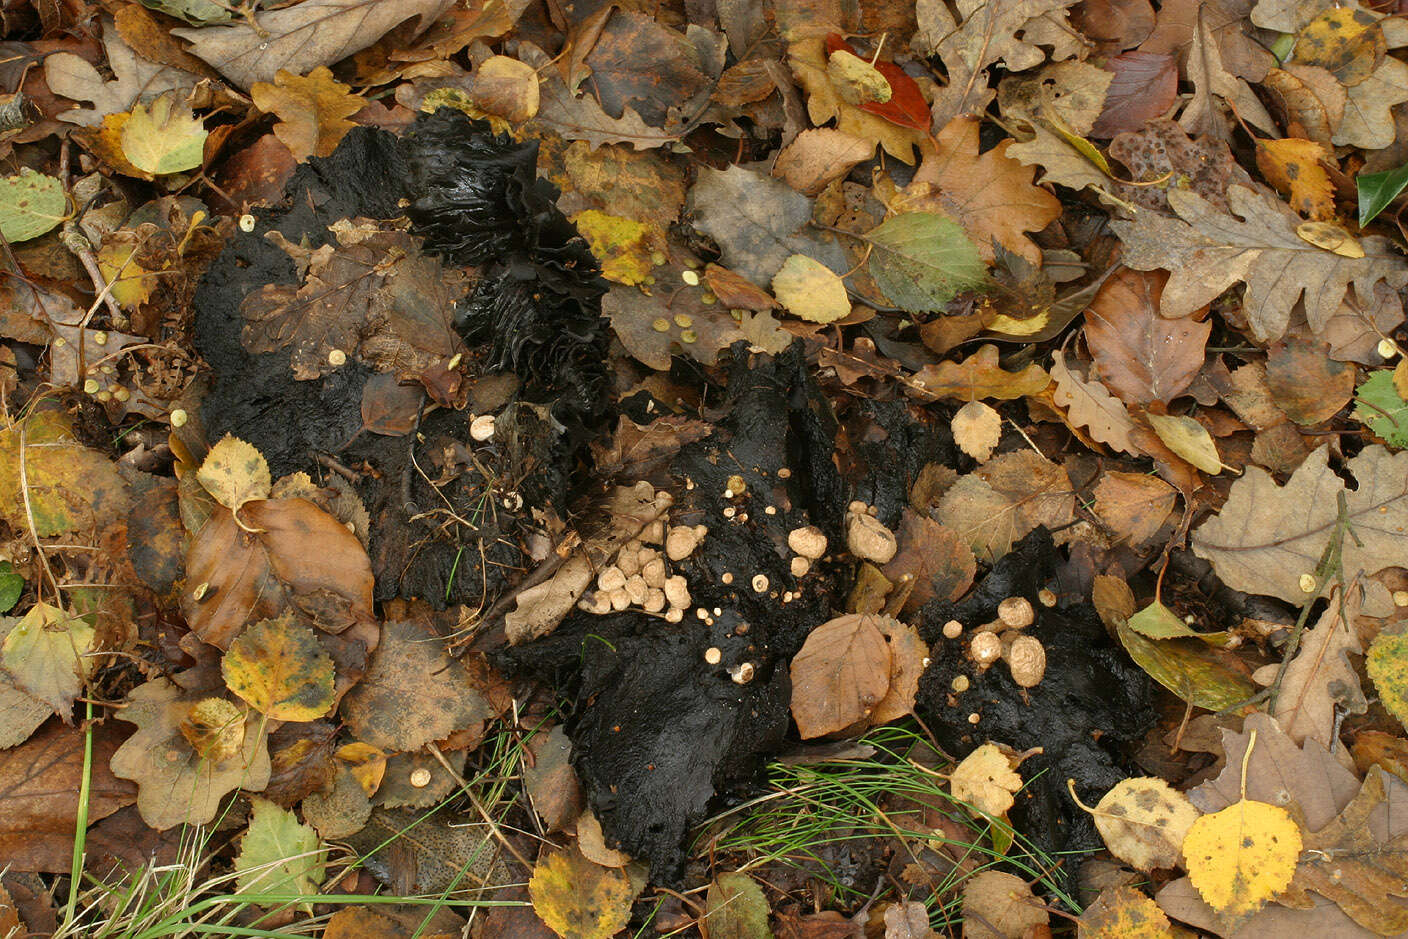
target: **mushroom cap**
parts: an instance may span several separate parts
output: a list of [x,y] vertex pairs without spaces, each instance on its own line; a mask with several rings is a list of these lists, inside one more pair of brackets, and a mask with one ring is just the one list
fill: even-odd
[[1034,636],[1020,636],[1011,643],[1005,657],[1015,683],[1024,688],[1030,688],[1039,684],[1043,677],[1046,665],[1046,658],[1044,647]]
[[897,540],[894,534],[873,516],[861,514],[851,514],[847,521],[847,545],[853,555],[863,560],[871,561],[879,565],[887,563],[894,557],[898,550]]
[[1035,619],[1035,613],[1031,602],[1024,597],[1018,596],[1004,598],[999,604],[997,610],[998,619],[1007,627],[1018,629],[1031,625]]
[[985,669],[997,661],[1002,655],[1002,640],[994,633],[985,631],[974,634],[970,641],[969,650],[971,656],[980,667]]
[[788,547],[796,554],[809,560],[817,560],[825,554],[827,547],[827,537],[818,527],[809,525],[792,530],[788,536]]

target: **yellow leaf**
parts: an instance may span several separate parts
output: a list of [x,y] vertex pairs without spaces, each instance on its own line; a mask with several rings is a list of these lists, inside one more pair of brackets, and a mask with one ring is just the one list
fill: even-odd
[[1088,907],[1079,919],[1079,935],[1084,939],[1173,939],[1170,921],[1154,901],[1134,887],[1118,886],[1105,889],[1093,904]]
[[1151,415],[1148,419],[1159,439],[1178,456],[1210,475],[1216,475],[1224,468],[1214,442],[1205,427],[1194,419],[1186,416]]
[[653,259],[652,232],[650,226],[634,220],[592,209],[578,213],[571,218],[601,264],[603,276],[612,281],[627,285],[641,284],[654,268]]
[[1342,257],[1353,259],[1361,259],[1365,257],[1365,252],[1361,243],[1344,229],[1338,225],[1329,222],[1309,221],[1297,225],[1296,234],[1304,241]]
[[1181,846],[1190,827],[1201,814],[1184,794],[1173,789],[1163,780],[1155,778],[1130,778],[1122,781],[1107,792],[1097,805],[1093,813],[1095,824],[1111,853],[1140,870],[1176,867],[1181,861]]
[[253,445],[228,434],[212,447],[196,474],[197,479],[216,501],[237,514],[240,507],[250,501],[268,498],[272,488],[270,470],[264,457]]
[[156,175],[178,173],[201,166],[207,133],[200,119],[194,116],[189,106],[175,101],[172,92],[165,92],[147,106],[138,104],[133,107],[120,133],[122,149],[129,162],[139,170]]
[[514,123],[525,123],[537,114],[540,103],[539,79],[535,70],[525,63],[507,56],[496,55],[486,59],[474,74],[472,96],[474,103],[486,113],[496,115]]
[[1183,851],[1188,872],[1194,886],[1207,903],[1230,920],[1239,921],[1254,913],[1289,885],[1294,874],[1302,846],[1301,830],[1285,809],[1263,802],[1243,799],[1220,811],[1200,817],[1190,828],[1183,844]]
[[82,680],[91,670],[91,660],[83,658],[94,648],[95,630],[84,619],[61,608],[39,601],[22,619],[4,618],[12,625],[0,646],[0,664],[11,673],[17,687],[48,704],[67,722],[74,700],[81,691]]
[[367,105],[364,98],[350,93],[350,87],[335,80],[327,66],[318,66],[304,78],[281,69],[276,72],[273,83],[255,82],[250,89],[251,97],[261,111],[277,115],[281,120],[274,126],[274,134],[299,161],[315,156],[325,157],[330,155],[344,136],[356,126],[349,118]]
[[244,747],[246,713],[232,702],[223,698],[211,697],[193,703],[179,726],[180,732],[199,756],[214,763],[220,763],[240,752]]
[[884,103],[889,101],[893,93],[890,83],[875,67],[848,51],[839,50],[830,54],[827,64],[828,77],[842,99],[854,107],[872,103]]
[[1279,140],[1257,140],[1256,163],[1268,182],[1289,199],[1293,208],[1312,220],[1329,220],[1335,216],[1334,187],[1327,171],[1320,161],[1333,159],[1325,144],[1301,138],[1288,138]]
[[1352,87],[1365,82],[1384,60],[1388,43],[1376,16],[1368,11],[1350,7],[1343,7],[1325,11],[1302,27],[1297,36],[1292,59],[1295,63],[1319,67],[1331,72],[1342,85]]
[[1000,441],[1001,419],[997,411],[981,401],[971,401],[956,412],[950,422],[954,440],[963,451],[980,463],[985,462],[991,455]]
[[272,719],[291,721],[309,721],[325,715],[334,704],[334,667],[332,659],[323,651],[311,629],[282,618],[278,620],[264,620],[252,625],[233,641],[222,662],[222,671],[227,687],[256,710]]
[[539,857],[529,884],[529,892],[535,913],[555,932],[566,939],[609,939],[628,924],[635,892],[626,873],[592,863],[575,850],[565,851],[546,851]]
[[959,763],[950,776],[950,788],[953,798],[966,803],[991,816],[1002,817],[1013,806],[1015,794],[1023,784],[1020,775],[1013,770],[1010,759],[995,744],[987,743],[977,748]]
[[830,323],[848,316],[851,311],[850,301],[843,281],[837,274],[823,264],[806,255],[795,254],[789,256],[773,279],[772,285],[775,296],[792,313],[802,319],[818,323]]

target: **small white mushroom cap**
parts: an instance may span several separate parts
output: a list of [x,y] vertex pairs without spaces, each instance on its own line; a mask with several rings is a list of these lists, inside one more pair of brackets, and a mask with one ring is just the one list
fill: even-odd
[[817,560],[825,554],[827,547],[827,537],[817,526],[803,526],[789,532],[788,539],[788,546],[796,554],[809,560]]
[[478,442],[484,442],[494,437],[496,421],[494,415],[479,415],[471,421],[469,432],[472,439]]
[[862,514],[851,514],[847,520],[847,545],[853,555],[860,559],[871,561],[879,566],[887,563],[896,555],[898,546],[895,535],[873,516]]

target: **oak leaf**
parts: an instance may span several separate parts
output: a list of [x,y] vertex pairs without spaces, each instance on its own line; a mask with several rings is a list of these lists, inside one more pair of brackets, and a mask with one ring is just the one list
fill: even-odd
[[1067,410],[1067,417],[1072,425],[1087,428],[1092,439],[1127,453],[1138,455],[1140,451],[1130,439],[1136,427],[1125,406],[1119,399],[1111,395],[1101,383],[1084,379],[1067,367],[1062,353],[1057,349],[1053,354],[1051,377],[1053,381],[1052,402]]
[[1319,332],[1337,311],[1351,283],[1362,297],[1371,295],[1374,283],[1381,280],[1396,288],[1408,283],[1408,265],[1386,239],[1374,235],[1360,239],[1367,256],[1350,260],[1309,244],[1295,233],[1300,220],[1287,206],[1244,187],[1230,186],[1227,195],[1233,215],[1219,212],[1206,200],[1188,191],[1172,190],[1167,196],[1178,220],[1143,212],[1137,221],[1112,221],[1112,225],[1126,245],[1123,263],[1138,270],[1167,269],[1171,274],[1160,301],[1160,312],[1167,317],[1187,316],[1238,282],[1246,284],[1245,311],[1253,337],[1263,342],[1279,338],[1286,330],[1294,304],[1303,297],[1307,319],[1313,332]]
[[351,94],[351,88],[335,80],[330,70],[320,65],[304,78],[279,68],[272,83],[256,82],[250,90],[251,98],[260,110],[280,117],[272,132],[301,163],[311,156],[328,157],[347,133],[356,126],[349,118],[368,104],[362,96]]
[[76,54],[64,52],[49,55],[44,61],[45,80],[51,92],[78,101],[92,102],[93,107],[64,111],[58,115],[60,120],[91,127],[100,126],[107,115],[127,112],[142,99],[153,97],[163,92],[188,89],[196,85],[197,77],[179,69],[155,63],[142,57],[124,41],[111,21],[103,20],[103,46],[112,80],[105,79],[93,65]]
[[971,356],[961,362],[944,361],[936,365],[926,365],[905,385],[910,392],[927,400],[957,399],[962,400],[990,399],[1007,400],[1038,394],[1048,386],[1051,378],[1046,371],[1034,363],[1026,366],[1019,372],[1007,372],[1001,368],[997,346],[989,344],[982,346]]
[[1344,493],[1352,536],[1345,534],[1341,559],[1345,582],[1401,564],[1405,533],[1408,529],[1408,452],[1393,453],[1374,444],[1347,461],[1344,468],[1359,486],[1347,492],[1344,480],[1330,468],[1328,446],[1313,451],[1282,487],[1265,470],[1248,465],[1245,477],[1234,482],[1220,513],[1194,531],[1192,540],[1195,553],[1211,562],[1223,582],[1237,590],[1273,596],[1299,606],[1308,596],[1301,588],[1301,575],[1313,572],[1336,526],[1338,494]]

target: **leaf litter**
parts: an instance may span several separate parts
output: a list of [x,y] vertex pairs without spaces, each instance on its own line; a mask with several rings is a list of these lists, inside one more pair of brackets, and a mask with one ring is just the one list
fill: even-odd
[[[169,1],[28,11],[5,81],[0,227],[9,248],[0,331],[0,528],[6,605],[0,676],[7,865],[61,896],[71,872],[74,800],[33,792],[33,767],[53,759],[67,781],[92,727],[90,838],[121,826],[138,856],[163,850],[159,831],[218,822],[242,834],[211,849],[247,892],[277,877],[311,905],[349,882],[333,840],[350,845],[384,886],[530,903],[493,908],[489,934],[613,935],[624,929],[768,935],[940,934],[1024,935],[1066,911],[1093,935],[1168,935],[1172,922],[1214,933],[1394,934],[1405,927],[1396,805],[1405,719],[1404,369],[1401,105],[1408,99],[1402,18],[1358,5],[1012,2],[555,8],[541,18],[526,4],[303,0],[268,10]],[[712,849],[799,791],[791,771],[839,780],[895,728],[933,736],[926,746],[886,755],[884,813],[923,813],[923,831]],[[1107,857],[1168,880],[1086,879]],[[974,843],[998,869],[953,860],[943,843]],[[935,787],[945,808],[900,795],[909,778]],[[811,896],[799,870],[823,874],[831,891]],[[1082,915],[1075,883],[1105,884]]]

